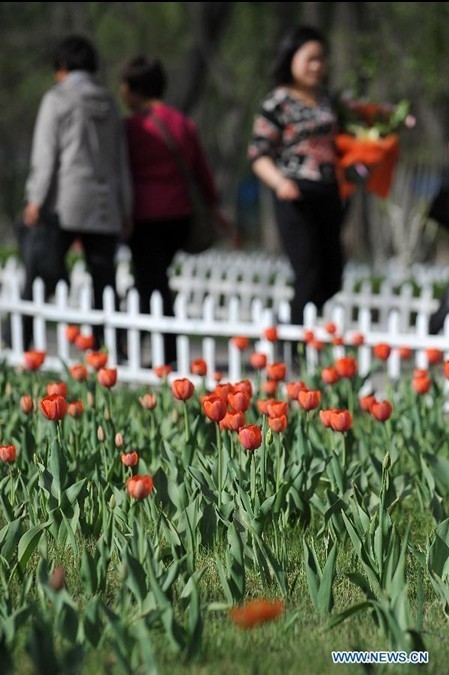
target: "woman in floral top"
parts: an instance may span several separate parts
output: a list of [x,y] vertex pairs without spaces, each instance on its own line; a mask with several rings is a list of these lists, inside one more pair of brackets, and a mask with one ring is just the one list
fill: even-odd
[[304,306],[310,301],[319,308],[340,289],[343,269],[343,255],[340,233],[343,216],[343,206],[340,198],[335,169],[336,157],[334,141],[337,130],[337,117],[330,98],[322,86],[326,68],[327,44],[322,35],[313,27],[299,27],[282,43],[274,70],[276,86],[265,98],[255,119],[248,154],[254,173],[273,191],[276,219],[281,240],[294,272],[294,296],[291,306],[291,322],[302,325]]

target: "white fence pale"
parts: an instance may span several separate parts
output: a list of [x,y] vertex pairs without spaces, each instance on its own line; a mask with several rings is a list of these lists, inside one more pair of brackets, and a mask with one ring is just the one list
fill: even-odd
[[[90,276],[79,267],[72,276],[70,290],[62,281],[58,285],[54,299],[46,302],[42,281],[35,280],[33,301],[22,301],[20,295],[23,274],[19,265],[9,260],[0,271],[0,316],[3,324],[7,319],[11,321],[12,339],[10,348],[2,347],[0,354],[11,364],[18,365],[23,362],[22,316],[33,316],[35,349],[47,351],[46,368],[57,371],[80,359],[80,354],[67,341],[65,329],[68,324],[79,324],[86,333],[95,325],[104,325],[106,345],[112,366],[117,364],[116,328],[127,330],[128,348],[128,362],[118,366],[121,381],[152,384],[159,381],[152,369],[142,367],[140,331],[150,333],[152,366],[164,364],[163,333],[177,334],[178,369],[171,377],[190,376],[190,363],[193,358],[203,357],[208,364],[209,386],[216,370],[223,371],[223,380],[235,381],[248,374],[247,361],[250,350],[241,354],[230,338],[236,335],[244,335],[251,339],[251,350],[264,351],[271,361],[285,359],[276,346],[264,339],[264,328],[276,324],[280,341],[302,341],[306,329],[313,330],[317,339],[326,342],[333,340],[324,326],[330,321],[334,322],[345,345],[332,347],[335,358],[344,355],[355,333],[362,333],[365,343],[357,349],[361,374],[368,374],[373,360],[373,346],[384,341],[393,348],[385,368],[390,378],[398,378],[405,367],[399,356],[398,348],[408,346],[414,351],[413,366],[427,367],[426,348],[441,349],[445,358],[449,358],[449,320],[442,335],[429,336],[427,330],[429,316],[438,304],[433,295],[432,283],[424,281],[418,296],[411,283],[403,283],[399,290],[391,281],[385,280],[375,293],[369,280],[360,281],[354,273],[346,275],[344,289],[328,302],[320,317],[312,305],[306,307],[304,326],[290,325],[289,320],[288,266],[281,259],[265,276],[255,267],[254,258],[246,255],[246,263],[237,259],[243,270],[250,268],[258,277],[262,289],[271,289],[271,295],[257,290],[257,278],[233,272],[234,287],[229,284],[225,303],[222,291],[205,292],[210,276],[196,287],[198,297],[185,285],[187,279],[199,278],[200,263],[187,260],[171,276],[179,278],[174,317],[163,316],[160,294],[153,294],[149,314],[140,314],[137,294],[132,288],[132,280],[127,261],[123,261],[117,284],[124,298],[121,310],[116,312],[111,288],[105,291],[103,310],[92,310]],[[306,351],[307,364],[311,369],[320,361],[320,354],[310,345]],[[209,260],[216,271],[219,267],[219,260],[210,255]],[[217,270],[215,280],[223,281]]]

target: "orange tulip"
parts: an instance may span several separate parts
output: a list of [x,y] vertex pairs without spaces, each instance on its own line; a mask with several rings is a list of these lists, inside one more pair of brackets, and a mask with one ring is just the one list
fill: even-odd
[[308,343],[309,346],[319,352],[320,351],[324,350],[325,343],[321,340],[315,338]]
[[87,378],[88,374],[87,370],[85,366],[81,364],[75,364],[69,368],[69,371],[72,378],[79,382],[85,381]]
[[239,441],[245,449],[251,451],[256,449],[261,446],[262,440],[262,435],[260,427],[257,425],[249,425],[241,428],[238,434]]
[[99,383],[106,388],[112,388],[116,384],[117,380],[117,368],[101,368],[97,374],[97,378]]
[[5,445],[0,447],[0,459],[7,463],[12,463],[16,460],[17,456],[17,451],[15,445]]
[[280,381],[285,379],[286,373],[286,364],[282,362],[277,362],[279,363],[274,363],[267,365],[266,370],[267,376],[269,380]]
[[261,386],[264,393],[269,396],[273,396],[276,394],[278,386],[278,381],[276,380],[270,380],[263,382]]
[[330,335],[332,335],[336,334],[337,330],[337,327],[335,323],[333,322],[328,322],[324,327],[325,331]]
[[232,343],[236,346],[239,351],[243,351],[247,349],[249,346],[250,342],[248,337],[240,336],[236,336],[232,338]]
[[267,410],[269,418],[274,418],[279,417],[283,415],[287,416],[289,409],[288,403],[284,401],[272,400],[267,405]]
[[235,392],[242,391],[246,392],[251,398],[253,391],[251,382],[248,380],[243,380],[233,384],[233,391]]
[[256,370],[261,370],[265,368],[267,363],[267,355],[263,353],[259,352],[253,352],[250,356],[250,363],[252,367]]
[[322,369],[321,374],[322,379],[324,383],[329,385],[337,383],[340,379],[340,377],[336,367],[334,366],[330,366]]
[[207,373],[207,364],[205,360],[200,358],[192,361],[190,365],[190,370],[192,374],[199,376],[205,376]]
[[286,389],[287,395],[290,400],[297,400],[300,391],[307,390],[307,386],[304,381],[298,381],[296,382],[290,382],[286,384]]
[[75,344],[76,348],[82,351],[86,351],[94,348],[95,340],[94,335],[89,335],[79,334],[75,340]]
[[332,345],[335,346],[342,346],[344,343],[343,337],[341,336],[334,336],[332,340]]
[[80,333],[79,327],[75,325],[68,325],[66,328],[65,332],[66,338],[69,343],[75,343],[76,339]]
[[365,336],[361,333],[354,333],[352,336],[351,340],[351,344],[354,346],[359,346],[363,345],[365,341]]
[[398,350],[399,356],[401,360],[408,360],[411,358],[412,354],[412,349],[408,347],[400,347]]
[[273,402],[277,399],[271,398],[267,398],[269,399],[262,399],[258,400],[256,405],[260,413],[264,415],[268,415],[268,405]]
[[191,381],[186,378],[180,378],[182,379],[177,379],[172,382],[172,391],[173,395],[176,399],[185,401],[192,397],[194,390],[194,385]]
[[162,379],[166,378],[169,373],[173,371],[171,366],[167,364],[168,365],[162,365],[154,367],[154,371],[158,378]]
[[342,378],[353,378],[357,373],[358,366],[357,361],[354,357],[350,356],[347,356],[340,358],[335,361],[335,368],[338,374]]
[[40,403],[40,406],[43,413],[47,418],[53,421],[57,421],[63,419],[66,415],[68,406],[67,402],[63,396],[57,395],[51,395],[43,398]]
[[320,420],[324,427],[329,428],[331,428],[332,424],[331,423],[331,417],[334,412],[336,412],[335,409],[327,409],[325,410],[320,410],[319,413]]
[[351,428],[352,424],[352,416],[348,410],[336,410],[331,413],[330,418],[331,426],[334,431],[345,432]]
[[373,404],[377,402],[375,396],[373,395],[367,395],[369,396],[360,397],[359,402],[361,410],[365,412],[371,412],[371,408]]
[[287,424],[287,415],[282,415],[278,417],[272,417],[268,418],[268,424],[271,430],[276,433],[281,433],[286,430]]
[[449,360],[446,360],[444,363],[444,375],[446,379],[449,379]]
[[303,334],[303,341],[307,344],[308,344],[314,340],[315,336],[314,337],[314,332],[311,330],[305,330]]
[[371,414],[378,420],[383,422],[387,420],[391,417],[392,412],[392,408],[391,404],[387,401],[381,401],[377,402],[374,402],[371,407]]
[[221,430],[238,431],[245,426],[246,422],[244,414],[242,411],[235,411],[237,412],[228,411],[222,419],[220,420],[219,425]]
[[250,406],[251,401],[249,394],[245,391],[235,391],[229,393],[227,399],[229,405],[233,411],[240,411],[245,412]]
[[31,350],[24,353],[24,362],[25,368],[29,371],[34,371],[40,368],[43,363],[45,362],[46,352],[44,351]]
[[253,600],[240,607],[230,610],[230,617],[234,624],[243,629],[251,629],[263,623],[275,620],[284,612],[284,603],[281,601],[272,601],[263,599]]
[[146,393],[142,395],[144,396],[139,397],[139,401],[143,409],[148,410],[152,410],[156,407],[157,403],[157,398],[156,394]]
[[202,404],[203,410],[207,417],[214,422],[219,423],[226,415],[226,403],[221,396],[211,394],[203,398]]
[[266,340],[272,342],[276,342],[278,339],[278,335],[277,328],[274,326],[266,328],[263,332],[264,336]]
[[441,362],[443,358],[443,353],[441,350],[433,348],[429,348],[427,349],[426,350],[426,354],[428,361],[429,365],[434,365]]
[[68,404],[68,406],[67,411],[68,415],[76,419],[80,418],[84,411],[84,407],[81,401],[73,401]]
[[32,397],[28,395],[23,395],[20,400],[20,408],[23,413],[27,414],[27,415],[32,413],[34,408]]
[[154,485],[153,480],[150,475],[136,475],[136,476],[128,478],[126,482],[126,487],[128,492],[131,497],[137,500],[142,500],[148,497],[152,490]]
[[121,460],[124,465],[128,467],[135,466],[137,465],[139,460],[139,456],[137,452],[135,451],[131,451],[133,452],[123,453],[121,455]]
[[308,411],[312,410],[316,408],[320,405],[321,397],[321,392],[317,390],[308,390],[299,392],[298,399],[299,404],[304,410]]
[[94,351],[87,353],[85,358],[87,363],[93,368],[97,371],[105,367],[108,360],[108,354],[105,352]]
[[421,374],[412,378],[412,386],[416,393],[420,395],[428,393],[431,387],[432,383],[431,378],[424,372],[426,374]]
[[375,345],[373,349],[374,354],[376,358],[382,361],[386,361],[389,357],[391,352],[391,348],[388,344],[384,343],[380,343],[376,345]]
[[48,382],[46,389],[48,397],[52,395],[57,395],[61,396],[65,398],[67,397],[67,386],[65,382]]
[[228,393],[233,391],[233,386],[229,383],[225,383],[221,384],[217,384],[214,389],[212,393],[217,396],[218,396],[223,400],[226,405],[227,403],[227,399]]

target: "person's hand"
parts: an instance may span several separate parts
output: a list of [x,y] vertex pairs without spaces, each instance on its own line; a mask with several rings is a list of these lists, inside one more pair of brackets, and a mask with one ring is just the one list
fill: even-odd
[[284,177],[279,182],[275,190],[276,197],[280,200],[285,201],[293,201],[301,198],[301,192],[296,182],[288,178]]
[[32,228],[36,227],[39,221],[40,213],[40,205],[33,203],[29,203],[25,208],[23,214],[23,218],[24,224],[28,227]]

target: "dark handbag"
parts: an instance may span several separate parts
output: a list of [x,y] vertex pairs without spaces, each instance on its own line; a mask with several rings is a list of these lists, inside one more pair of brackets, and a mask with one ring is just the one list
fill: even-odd
[[30,228],[21,221],[16,224],[16,232],[20,256],[23,262],[28,280],[40,278],[44,281],[47,292],[53,292],[58,281],[62,279],[68,282],[68,275],[65,263],[61,241],[62,234],[59,226],[58,217],[54,214],[46,214],[41,216],[38,224],[34,227]]
[[427,212],[428,217],[434,220],[442,227],[449,230],[449,177],[447,172],[444,172],[442,179],[441,184],[439,189],[432,199]]
[[189,234],[187,238],[179,247],[187,253],[194,254],[201,253],[209,249],[216,243],[217,235],[213,223],[211,208],[206,202],[198,184],[191,172],[172,136],[165,124],[154,116],[150,114],[152,120],[163,136],[177,163],[179,169],[188,186],[190,199],[192,207],[192,221]]

